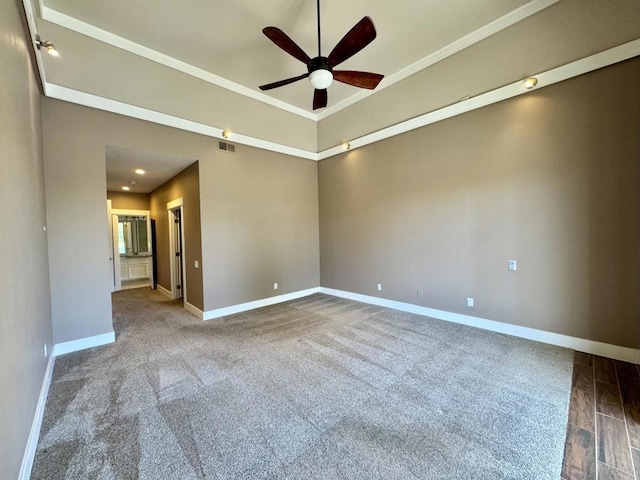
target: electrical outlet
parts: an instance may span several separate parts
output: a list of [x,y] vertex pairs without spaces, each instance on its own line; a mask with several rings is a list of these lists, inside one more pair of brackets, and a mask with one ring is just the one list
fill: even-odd
[[418,298],[422,298],[424,297],[424,293],[423,290],[418,289],[417,292],[417,296]]
[[508,260],[508,270],[511,271],[516,271],[517,269],[517,261],[515,260]]
[[383,284],[379,283],[377,285],[377,290],[380,291],[382,290],[382,285]]
[[467,306],[470,307],[474,307],[474,298],[470,297],[467,297]]
[[274,283],[273,286],[274,290],[277,290],[278,288],[278,283]]

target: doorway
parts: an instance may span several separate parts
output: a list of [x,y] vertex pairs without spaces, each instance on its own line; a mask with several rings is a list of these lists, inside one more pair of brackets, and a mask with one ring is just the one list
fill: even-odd
[[180,299],[184,302],[186,298],[185,254],[184,241],[184,219],[183,198],[179,198],[167,204],[169,234],[171,289],[171,297],[175,300]]
[[153,278],[152,269],[152,261],[153,255],[150,224],[150,212],[145,210],[133,210],[111,209],[112,241],[112,256],[113,280],[112,291],[149,286],[152,287]]

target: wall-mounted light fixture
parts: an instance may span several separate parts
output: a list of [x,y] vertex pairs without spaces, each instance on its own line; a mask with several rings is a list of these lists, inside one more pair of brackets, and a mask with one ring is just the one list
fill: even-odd
[[348,142],[346,142],[342,144],[343,149],[345,150],[349,150],[351,148],[351,144]]
[[529,90],[533,88],[537,85],[538,81],[536,77],[530,77],[524,80],[524,87]]
[[43,48],[45,48],[50,55],[55,56],[59,56],[59,54],[55,47],[55,46],[52,42],[48,41],[42,41],[39,35],[36,35],[36,39],[35,42],[36,46],[39,50]]
[[222,133],[223,138],[227,139],[231,136],[231,132],[228,130],[224,130]]

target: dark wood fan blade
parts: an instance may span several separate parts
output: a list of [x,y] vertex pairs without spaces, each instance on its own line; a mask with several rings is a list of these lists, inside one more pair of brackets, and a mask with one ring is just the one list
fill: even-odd
[[309,77],[309,73],[307,73],[302,75],[283,80],[268,84],[260,86],[259,88],[264,91],[276,88],[293,83],[302,79]]
[[326,107],[328,98],[327,89],[316,89],[314,93],[313,104],[313,110],[321,108]]
[[341,39],[331,52],[327,58],[329,65],[333,67],[343,62],[361,50],[376,38],[376,31],[372,20],[368,17],[364,17]]
[[307,64],[311,59],[296,43],[281,30],[279,28],[270,26],[263,29],[263,33],[274,43],[286,52],[302,62]]
[[347,84],[366,89],[375,89],[380,82],[384,77],[384,75],[374,73],[357,71],[332,71],[334,80]]

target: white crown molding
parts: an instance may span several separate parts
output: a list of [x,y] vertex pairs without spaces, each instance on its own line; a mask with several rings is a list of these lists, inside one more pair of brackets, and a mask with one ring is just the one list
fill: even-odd
[[27,22],[30,38],[35,54],[37,67],[40,77],[43,92],[46,96],[48,94],[46,87],[47,83],[46,78],[46,74],[44,68],[44,64],[42,60],[42,53],[36,46],[36,41],[37,27],[35,18],[36,18],[31,1],[32,0],[23,0],[23,5]]
[[348,98],[324,110],[317,115],[318,122],[370,96],[375,94],[388,87],[459,52],[464,49],[487,38],[540,11],[558,2],[560,0],[533,0],[486,25],[468,34],[397,72],[383,79],[375,90],[361,90]]
[[49,97],[98,109],[160,124],[232,142],[307,159],[312,160],[317,160],[316,153],[236,133],[232,133],[229,139],[223,137],[222,133],[224,129],[192,121],[121,102],[90,94],[65,87],[49,83],[47,89]]
[[459,39],[397,72],[385,78],[375,90],[361,90],[357,93],[317,114],[305,110],[209,72],[104,30],[44,5],[40,1],[40,15],[44,20],[131,53],[200,79],[209,83],[317,122],[330,116],[458,52],[558,2],[560,0],[533,0]]
[[[236,143],[316,161],[323,160],[346,152],[341,144],[318,153],[300,149],[264,140],[234,132],[228,140],[222,136],[223,129],[173,116],[60,86],[48,82],[45,86],[48,97],[54,98],[180,129]],[[526,90],[520,80],[508,85],[436,110],[349,141],[351,150],[404,133],[443,120],[516,96],[524,94],[534,90]],[[640,55],[640,39],[638,39],[554,69],[534,75],[538,80],[536,90]]]
[[230,91],[259,101],[311,120],[316,120],[317,115],[277,99],[189,64],[104,30],[48,7],[44,6],[42,12],[42,18],[47,21],[104,43],[181,72]]
[[[599,69],[640,55],[640,39],[638,39],[551,70],[534,75],[538,81],[536,88],[532,90],[525,89],[521,80],[488,92],[436,110],[358,138],[352,140],[348,140],[351,150],[382,140],[486,106],[513,97]],[[341,144],[318,153],[318,161],[346,152]]]
[[455,313],[392,300],[323,287],[319,288],[320,293],[415,314],[446,321],[465,325],[490,331],[580,351],[619,360],[635,363],[640,363],[640,350],[546,331],[487,319],[468,315]]

